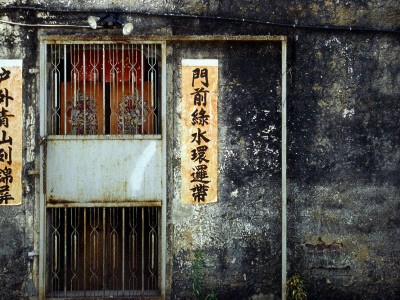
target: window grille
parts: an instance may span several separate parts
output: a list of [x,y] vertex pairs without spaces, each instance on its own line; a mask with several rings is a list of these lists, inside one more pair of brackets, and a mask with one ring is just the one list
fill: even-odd
[[48,133],[54,135],[65,135],[138,134],[149,135],[161,133],[160,92],[160,66],[161,46],[157,44],[78,44],[64,45],[54,44],[49,46],[48,55],[50,79],[48,89]]
[[159,265],[158,260],[159,230],[159,209],[155,207],[139,207],[99,208],[48,208],[49,228],[48,251],[49,252],[47,298],[116,298],[155,297],[159,296],[158,281]]

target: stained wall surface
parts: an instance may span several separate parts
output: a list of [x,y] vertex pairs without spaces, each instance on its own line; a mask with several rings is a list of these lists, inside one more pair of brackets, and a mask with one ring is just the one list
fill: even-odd
[[[111,10],[125,11],[121,19],[134,22],[134,35],[145,36],[219,35],[224,36],[251,35],[287,35],[288,172],[288,275],[296,273],[307,281],[308,295],[312,299],[396,299],[400,292],[400,243],[399,148],[400,81],[399,40],[400,6],[399,1],[310,1],[306,0],[290,1],[139,1],[15,1],[5,0],[0,8],[0,20],[34,24],[61,24],[86,25],[87,12],[74,11]],[[167,44],[167,239],[166,292],[171,299],[190,299],[192,283],[191,265],[196,251],[203,251],[206,264],[206,288],[216,292],[219,299],[280,299],[281,253],[281,83],[280,70],[281,48],[279,42],[174,41]],[[37,256],[27,254],[39,248],[39,177],[34,170],[39,170],[39,75],[28,70],[39,67],[39,38],[44,35],[82,35],[94,37],[121,36],[121,29],[98,29],[51,27],[27,27],[0,23],[0,59],[23,59],[23,197],[21,206],[0,206],[0,299],[20,299],[37,296]],[[180,164],[180,81],[181,59],[213,58],[219,60],[218,113],[219,117],[218,164],[218,203],[206,205],[181,205]],[[219,19],[170,16],[172,14],[219,17]],[[239,21],[243,19],[272,22],[268,24]],[[362,31],[358,28],[375,29]]]

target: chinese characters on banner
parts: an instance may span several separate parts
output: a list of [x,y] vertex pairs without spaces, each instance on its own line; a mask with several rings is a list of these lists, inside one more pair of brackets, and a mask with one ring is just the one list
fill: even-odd
[[0,60],[0,205],[17,205],[21,204],[22,189],[21,182],[22,156],[22,60]]
[[194,204],[213,203],[217,202],[218,134],[217,96],[218,88],[218,60],[212,59],[182,59],[182,95],[181,118],[182,122],[181,141],[181,202],[187,204]]

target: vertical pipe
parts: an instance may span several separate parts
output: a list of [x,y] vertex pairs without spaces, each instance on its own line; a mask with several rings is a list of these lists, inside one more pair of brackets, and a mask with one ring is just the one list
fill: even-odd
[[161,122],[162,146],[162,187],[162,196],[161,219],[161,260],[160,264],[161,268],[161,280],[159,280],[160,284],[161,294],[161,299],[165,299],[165,295],[166,259],[166,205],[167,199],[166,182],[166,175],[167,173],[166,168],[167,146],[166,142],[167,138],[166,121],[166,85],[167,87],[166,78],[166,42],[162,43],[161,80]]
[[282,105],[282,157],[282,221],[282,300],[286,300],[286,289],[287,263],[287,234],[286,203],[287,197],[286,192],[286,168],[287,134],[286,121],[287,117],[286,112],[287,107],[286,106],[286,56],[287,44],[286,39],[282,41]]

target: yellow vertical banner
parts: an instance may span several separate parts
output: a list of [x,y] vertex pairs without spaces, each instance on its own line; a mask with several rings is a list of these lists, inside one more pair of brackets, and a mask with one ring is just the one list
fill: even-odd
[[217,182],[218,176],[218,114],[217,107],[218,85],[218,60],[214,59],[182,59],[181,98],[181,202],[185,204],[196,204],[213,203],[217,202],[218,186]]
[[21,175],[22,165],[22,60],[0,60],[0,205],[21,205],[22,189]]

